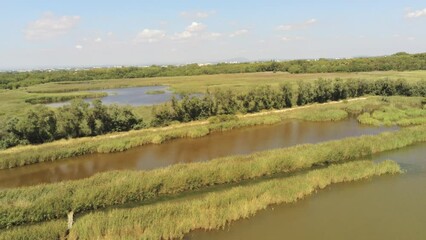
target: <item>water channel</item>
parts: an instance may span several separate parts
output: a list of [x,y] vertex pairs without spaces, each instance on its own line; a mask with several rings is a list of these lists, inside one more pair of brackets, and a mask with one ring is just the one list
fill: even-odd
[[215,239],[227,240],[236,239],[254,240],[261,239],[275,240],[282,239],[295,239],[302,240],[306,239],[331,240],[337,239],[355,240],[359,239],[392,240],[402,239],[419,240],[426,239],[426,142],[412,146],[375,155],[373,160],[378,161],[389,159],[397,161],[407,173],[401,175],[376,177],[372,179],[357,182],[332,185],[305,199],[292,204],[285,204],[274,206],[260,212],[251,218],[237,221],[231,224],[223,230],[218,230],[206,232],[199,230],[189,234],[186,239],[208,240]]
[[0,188],[8,188],[79,179],[89,177],[97,173],[114,170],[148,170],[167,166],[177,163],[186,163],[209,160],[215,158],[239,154],[245,154],[265,150],[292,146],[305,143],[316,143],[325,141],[369,134],[377,134],[383,131],[395,130],[398,128],[379,128],[359,125],[354,118],[336,122],[313,122],[290,120],[274,125],[245,128],[224,132],[219,132],[195,139],[179,139],[156,145],[152,144],[134,148],[124,152],[104,154],[93,154],[51,162],[42,163],[11,169],[0,170]]

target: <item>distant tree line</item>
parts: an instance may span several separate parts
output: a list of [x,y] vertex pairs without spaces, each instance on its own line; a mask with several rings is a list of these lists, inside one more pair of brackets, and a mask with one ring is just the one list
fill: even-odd
[[195,120],[205,119],[212,116],[223,115],[231,115],[237,113],[252,113],[264,110],[288,108],[292,107],[294,100],[298,106],[316,102],[321,103],[329,101],[335,101],[367,95],[372,95],[391,96],[395,95],[410,96],[426,96],[426,81],[420,81],[414,84],[410,84],[404,79],[393,80],[387,79],[375,80],[350,79],[346,80],[338,79],[330,80],[321,78],[312,82],[308,81],[300,81],[297,86],[297,91],[294,91],[290,84],[283,84],[278,89],[274,89],[269,86],[260,86],[250,90],[246,93],[237,93],[231,90],[217,90],[212,93],[208,91],[203,97],[191,96],[186,95],[180,100],[172,99],[171,103],[167,103],[157,107],[154,110],[154,118],[152,122],[152,126],[160,126],[169,124],[173,122],[187,122]]
[[390,56],[346,59],[326,59],[308,60],[276,61],[245,63],[232,64],[224,63],[200,66],[197,64],[192,64],[181,66],[165,66],[135,67],[111,68],[105,68],[85,70],[65,70],[43,71],[19,72],[6,72],[0,73],[0,88],[7,89],[11,89],[49,82],[77,81],[103,79],[142,78],[172,76],[186,76],[212,74],[241,73],[264,72],[287,72],[295,74],[300,73],[315,73],[348,72],[383,71],[395,70],[396,71],[421,70],[426,70],[426,53],[416,54],[409,54],[401,52]]
[[78,100],[73,100],[70,105],[66,105],[55,110],[42,105],[30,110],[21,118],[13,118],[9,120],[0,135],[0,148],[6,148],[18,145],[33,144],[39,144],[65,138],[74,138],[88,136],[94,136],[112,132],[129,131],[127,130],[143,128],[145,126],[142,120],[135,116],[129,107],[114,105],[106,106],[99,100],[94,100],[91,105],[80,99]]

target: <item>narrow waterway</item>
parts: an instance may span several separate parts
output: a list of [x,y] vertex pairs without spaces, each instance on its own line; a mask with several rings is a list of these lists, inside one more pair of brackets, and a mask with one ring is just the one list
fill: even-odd
[[342,239],[351,240],[365,239],[386,240],[408,239],[413,240],[426,240],[426,142],[401,149],[382,153],[372,157],[376,161],[391,159],[397,161],[406,170],[405,174],[393,176],[383,176],[358,182],[333,185],[305,199],[293,204],[284,204],[271,207],[250,218],[234,222],[224,229],[206,232],[201,230],[190,233],[185,239],[209,240],[214,239],[226,240],[237,239],[253,240],[262,239],[268,240],[283,239],[297,239],[338,240]]
[[245,128],[230,131],[214,133],[207,136],[195,139],[178,139],[158,145],[147,145],[131,149],[124,152],[104,154],[94,154],[51,162],[41,163],[13,169],[0,170],[0,188],[7,188],[48,183],[85,178],[100,172],[128,169],[135,170],[148,170],[167,166],[172,164],[205,161],[215,158],[239,154],[245,154],[270,149],[287,147],[305,143],[314,143],[343,138],[371,134],[377,134],[384,131],[396,130],[398,128],[379,128],[359,125],[354,118],[336,122],[312,122],[292,120],[274,125]]

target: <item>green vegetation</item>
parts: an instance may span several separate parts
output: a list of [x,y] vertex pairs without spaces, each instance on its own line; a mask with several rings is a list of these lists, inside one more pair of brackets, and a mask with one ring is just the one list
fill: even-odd
[[145,92],[145,94],[152,95],[156,95],[165,94],[165,91],[161,90],[151,90],[153,91],[149,91]]
[[96,98],[100,98],[104,97],[108,95],[107,93],[91,92],[93,93],[86,93],[82,92],[82,93],[77,92],[79,93],[61,94],[47,94],[39,95],[25,99],[26,104],[27,103],[34,104],[44,104],[69,101],[75,99],[82,99],[91,98],[95,99]]
[[0,73],[0,88],[7,89],[12,89],[51,82],[82,81],[90,81],[98,79],[110,79],[141,78],[183,76],[206,75],[232,73],[274,72],[305,73],[355,72],[382,71],[397,70],[395,71],[426,70],[426,53],[416,54],[397,53],[391,56],[334,60],[330,59],[308,60],[300,60],[277,62],[276,61],[232,64],[224,64],[224,63],[202,66],[196,64],[192,64],[178,67],[174,66],[160,67],[162,66],[113,68],[106,69],[76,70],[41,71],[23,72],[8,72]]
[[[71,229],[68,239],[98,239],[102,238],[113,239],[162,239],[181,238],[191,230],[200,229],[217,229],[232,221],[251,216],[272,204],[291,203],[312,194],[318,189],[322,189],[333,183],[349,182],[387,174],[401,173],[401,169],[395,162],[385,161],[379,164],[374,164],[369,161],[357,161],[338,165],[333,165],[323,169],[310,171],[299,175],[277,178],[235,187],[219,191],[198,194],[196,198],[185,198],[136,207],[95,212],[79,217]],[[0,239],[25,239],[37,237],[45,239],[56,238],[64,233],[64,221],[52,221],[37,225],[17,227],[1,232]]]
[[397,132],[388,132],[373,136],[365,136],[321,143],[313,145],[309,144],[255,153],[250,155],[226,157],[201,163],[181,164],[174,165],[166,168],[149,171],[119,171],[102,173],[86,179],[59,183],[14,189],[8,189],[0,191],[0,228],[64,217],[70,211],[77,213],[131,202],[152,200],[162,196],[201,189],[209,186],[228,183],[236,183],[246,180],[283,173],[287,173],[331,163],[338,163],[367,157],[376,153],[403,147],[419,142],[426,142],[426,125],[405,128]]
[[386,98],[383,98],[382,101],[389,103],[378,108],[371,112],[366,112],[362,114],[357,118],[360,123],[378,126],[384,125],[388,126],[395,125],[403,126],[425,124],[426,122],[426,105],[422,102],[418,101],[417,105],[409,104],[403,101],[397,101]]
[[[172,99],[171,103],[166,103],[160,107],[154,108],[154,118],[152,122],[152,126],[164,126],[176,121],[181,122],[187,122],[196,120],[205,119],[211,116],[241,113],[252,113],[266,110],[288,108],[293,107],[293,95],[297,95],[289,83],[284,83],[278,89],[274,89],[269,86],[262,86],[252,89],[245,93],[239,93],[229,90],[217,90],[212,93],[208,91],[203,98],[186,96],[181,100]],[[396,80],[384,79],[374,81],[360,80],[344,80],[340,79],[328,80],[320,78],[312,83],[310,82],[302,82],[298,83],[297,102],[299,106],[311,103],[321,103],[363,96],[367,94],[373,95],[388,96],[398,95],[405,96],[423,96],[426,92],[426,81],[420,81],[414,84],[409,84],[406,80],[400,79]],[[346,114],[342,111],[331,112],[330,119],[333,120],[345,118]]]
[[56,141],[38,145],[20,146],[5,150],[0,151],[0,169],[17,167],[40,162],[61,160],[60,159],[94,153],[108,153],[122,151],[138,146],[153,143],[158,144],[172,139],[181,138],[194,138],[204,136],[216,131],[224,131],[243,127],[268,124],[274,124],[287,119],[295,119],[315,121],[336,120],[342,119],[350,114],[359,114],[362,112],[371,112],[383,106],[398,103],[410,108],[421,108],[422,98],[414,97],[387,97],[388,101],[382,101],[382,97],[370,97],[368,98],[355,101],[343,102],[335,104],[318,104],[283,110],[257,113],[253,114],[238,116],[228,115],[222,115],[209,118],[209,121],[201,121],[184,124],[174,124],[168,127],[163,128],[134,130],[123,133],[115,133],[98,136]]
[[100,135],[111,132],[128,131],[131,129],[139,129],[144,127],[143,119],[138,119],[132,112],[130,108],[116,105],[104,106],[100,100],[94,100],[91,108],[89,104],[80,99],[72,101],[70,105],[66,105],[56,110],[53,110],[45,106],[38,106],[32,110],[30,110],[21,118],[13,118],[7,122],[3,135],[1,132],[0,148],[6,148],[18,145],[35,144],[50,142],[58,139]]

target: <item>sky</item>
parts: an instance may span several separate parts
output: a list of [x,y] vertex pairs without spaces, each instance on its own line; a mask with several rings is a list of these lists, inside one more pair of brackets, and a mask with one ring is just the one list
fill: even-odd
[[412,0],[321,0],[277,1],[269,0],[256,1],[250,0],[138,0],[105,1],[95,0],[0,0],[0,70],[60,67],[81,67],[115,65],[139,65],[203,63],[238,60],[242,61],[356,57],[386,55],[402,51],[412,53],[426,52],[426,1]]

